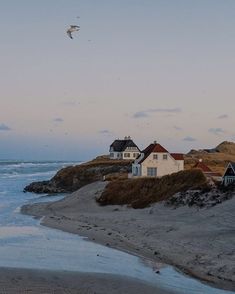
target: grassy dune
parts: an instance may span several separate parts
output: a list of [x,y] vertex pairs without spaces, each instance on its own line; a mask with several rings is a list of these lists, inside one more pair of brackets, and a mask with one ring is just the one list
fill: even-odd
[[149,178],[127,179],[119,179],[115,181],[110,182],[107,186],[105,190],[102,194],[97,200],[100,205],[122,205],[127,204],[135,208],[143,208],[147,206],[152,203],[160,201],[165,200],[174,195],[175,193],[188,190],[189,189],[202,189],[207,187],[207,182],[205,177],[200,170],[194,169],[196,170],[191,170],[183,171],[162,177],[163,178]]
[[210,149],[192,150],[187,154],[184,156],[185,162],[185,169],[189,169],[200,159],[202,159],[204,163],[210,167],[214,172],[218,172],[222,174],[223,174],[226,167],[229,162],[231,161],[235,162],[235,143],[225,141],[220,144],[214,148]]

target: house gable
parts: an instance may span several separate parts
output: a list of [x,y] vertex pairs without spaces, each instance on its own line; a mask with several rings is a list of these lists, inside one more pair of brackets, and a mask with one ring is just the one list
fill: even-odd
[[234,176],[235,178],[235,163],[229,163],[224,174],[224,177],[229,176],[229,177]]
[[184,169],[184,159],[183,154],[177,153],[170,153],[161,145],[155,142],[149,145],[148,147],[144,149],[136,160],[133,164],[132,172],[133,176],[147,176],[160,177],[164,175],[170,174]]
[[165,153],[169,154],[169,153],[164,147],[157,143],[152,143],[154,144],[151,144],[140,153],[144,155],[139,163],[140,164],[144,162],[149,156],[150,154],[155,153]]
[[138,147],[133,141],[130,137],[126,137],[122,140],[118,140],[120,139],[115,140],[110,146],[110,152],[123,152],[127,150],[132,151],[140,151]]
[[133,141],[130,137],[126,137],[122,140],[118,139],[113,142],[110,146],[109,153],[110,151],[110,158],[113,159],[119,159],[134,160],[139,156],[140,152],[139,148],[138,147]]
[[234,162],[230,162],[227,167],[224,174],[223,179],[223,184],[226,186],[234,182],[235,182],[235,164]]

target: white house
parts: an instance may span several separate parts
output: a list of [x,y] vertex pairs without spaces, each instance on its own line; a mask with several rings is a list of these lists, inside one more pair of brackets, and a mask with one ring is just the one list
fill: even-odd
[[223,176],[223,183],[226,187],[227,186],[233,182],[235,182],[235,162],[230,162],[227,167]]
[[184,170],[184,161],[183,154],[177,153],[169,153],[166,149],[156,142],[154,142],[141,152],[140,156],[136,159],[132,165],[132,177],[144,177],[148,176],[153,177],[161,177],[165,175],[171,174],[179,171]]
[[110,158],[113,159],[120,159],[133,160],[137,158],[139,156],[140,152],[140,151],[138,147],[133,141],[129,135],[128,137],[126,137],[122,140],[118,139],[113,142],[110,146]]

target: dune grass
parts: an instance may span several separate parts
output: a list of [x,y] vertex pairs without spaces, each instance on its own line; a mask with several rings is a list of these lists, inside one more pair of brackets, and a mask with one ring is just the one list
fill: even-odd
[[191,170],[183,171],[162,177],[163,178],[148,178],[126,179],[120,179],[110,182],[100,197],[95,200],[101,205],[123,205],[127,204],[134,208],[143,208],[153,203],[169,199],[172,196],[177,192],[186,191],[190,189],[202,189],[207,187],[207,181],[205,177],[201,171],[197,169]]

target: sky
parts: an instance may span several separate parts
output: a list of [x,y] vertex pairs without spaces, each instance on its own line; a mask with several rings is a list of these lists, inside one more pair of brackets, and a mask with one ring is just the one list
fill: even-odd
[[[86,160],[101,154],[107,154],[111,143],[115,139],[130,135],[141,150],[155,140],[171,152],[187,152],[191,149],[214,147],[224,140],[235,141],[235,99],[235,0],[61,0],[0,0],[0,159],[49,160]],[[70,25],[80,25],[80,31],[75,33],[72,41],[65,33]]]

